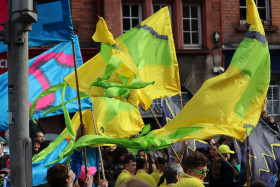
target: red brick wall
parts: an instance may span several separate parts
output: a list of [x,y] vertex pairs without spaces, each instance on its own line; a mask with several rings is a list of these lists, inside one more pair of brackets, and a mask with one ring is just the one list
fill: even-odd
[[95,27],[98,20],[97,13],[97,0],[71,0],[71,9],[73,24],[77,34],[78,34],[81,47],[92,47],[93,43],[91,38],[95,30]]
[[[237,28],[240,26],[240,15],[239,0],[223,0],[223,24],[224,44],[233,44],[231,43],[238,44],[243,39],[245,32],[246,31],[241,31]],[[265,28],[266,35],[269,43],[272,44],[279,44],[280,42],[280,10],[279,12],[280,6],[280,1],[278,0],[271,0],[271,18],[272,28]]]

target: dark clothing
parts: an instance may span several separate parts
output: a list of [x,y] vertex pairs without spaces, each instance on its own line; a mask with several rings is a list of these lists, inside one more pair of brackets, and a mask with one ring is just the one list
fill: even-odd
[[220,178],[218,179],[214,179],[212,174],[210,171],[209,176],[209,187],[233,187],[235,186],[234,177],[234,171],[229,164],[225,161],[224,160],[221,164],[220,171]]
[[274,122],[272,123],[269,122],[267,123],[274,131],[279,132],[278,124]]

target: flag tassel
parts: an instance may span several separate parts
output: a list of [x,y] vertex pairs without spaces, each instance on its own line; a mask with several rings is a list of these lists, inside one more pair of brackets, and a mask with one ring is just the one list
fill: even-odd
[[[85,127],[83,123],[82,115],[81,104],[79,89],[78,79],[77,70],[77,66],[75,50],[74,41],[72,41],[73,56],[74,60],[75,74],[76,85],[77,91],[78,100],[79,110],[80,121],[81,129],[82,129],[81,132],[82,132],[81,136],[83,136],[85,131]],[[83,146],[83,151],[85,167],[85,177],[87,176],[88,172],[87,163],[86,148],[87,147]],[[86,181],[86,178],[85,179]]]
[[[174,149],[172,145],[170,146],[174,154],[175,155],[179,162],[183,169],[183,166],[181,160],[178,155]],[[163,128],[162,127],[159,122],[157,118],[151,108],[149,108],[149,109],[153,116],[156,121],[157,124],[159,128]]]
[[[104,164],[101,152],[100,144],[98,144],[98,150],[101,164],[102,176],[104,180],[106,179],[105,175]],[[92,117],[95,130],[96,135],[98,135],[97,128],[94,118],[93,110],[91,110],[92,114]]]

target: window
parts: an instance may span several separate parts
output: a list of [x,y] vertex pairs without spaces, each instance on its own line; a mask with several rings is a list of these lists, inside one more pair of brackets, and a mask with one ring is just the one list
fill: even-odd
[[142,21],[141,6],[138,4],[123,4],[122,9],[123,7],[123,32],[125,32],[138,25]]
[[184,47],[187,48],[200,48],[201,46],[201,25],[200,6],[198,5],[183,5],[183,25],[184,43]]
[[268,103],[266,103],[266,108],[268,111],[269,115],[279,115],[279,86],[277,85],[270,85],[267,93],[267,97]]
[[[264,20],[264,25],[270,25],[270,9],[269,0],[255,0],[256,5],[258,9],[260,16],[261,19]],[[240,0],[240,20],[246,20],[246,0]]]
[[168,6],[170,18],[171,20],[171,25],[172,23],[172,17],[171,6],[167,4],[154,4],[153,7],[153,13],[155,13],[161,9],[162,8]]

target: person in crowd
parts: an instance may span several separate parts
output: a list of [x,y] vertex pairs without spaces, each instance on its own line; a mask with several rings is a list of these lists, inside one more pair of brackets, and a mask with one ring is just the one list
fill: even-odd
[[267,118],[268,116],[268,111],[267,110],[263,110],[261,113],[261,114],[260,118],[266,122],[267,124],[268,120]]
[[138,158],[136,161],[137,171],[135,175],[135,178],[142,180],[152,185],[152,186],[156,186],[157,184],[152,176],[147,173],[146,168],[147,170],[146,165],[146,160],[142,158]]
[[35,135],[35,140],[39,141],[40,145],[44,140],[45,142],[45,138],[44,135],[42,131],[37,131]]
[[184,167],[185,174],[182,174],[181,178],[179,180],[176,184],[175,186],[178,187],[204,187],[203,182],[204,179],[209,170],[207,169],[208,161],[207,157],[203,154],[197,151],[191,153],[185,158]]
[[261,181],[255,181],[251,183],[250,186],[251,187],[266,187],[266,184]]
[[279,129],[278,125],[275,120],[273,116],[269,116],[268,119],[267,123],[274,132],[275,134],[279,133]]
[[[74,150],[72,155],[71,156],[71,161],[70,166],[68,166],[64,163],[58,163],[54,165],[48,169],[46,179],[48,183],[49,187],[72,187],[75,183],[78,177],[79,176],[83,161],[82,153],[80,149],[76,149],[78,150]],[[80,138],[83,133],[82,132],[82,131],[86,132],[84,128],[79,127],[77,130],[76,137],[76,141]],[[87,177],[85,181],[85,182],[88,186],[92,186],[93,181],[92,177],[88,176]]]
[[115,186],[118,187],[121,182],[125,182],[132,178],[132,176],[133,178],[136,171],[136,162],[135,158],[131,155],[128,155],[124,160],[124,168],[120,174],[118,176],[116,181]]
[[153,186],[149,184],[144,181],[139,180],[139,179],[132,178],[128,180],[128,181],[120,183],[119,187],[151,187]]
[[39,141],[38,140],[34,140],[33,143],[33,149],[34,155],[35,155],[39,153],[40,145]]
[[104,162],[112,162],[113,160],[113,152],[116,148],[115,144],[114,146],[103,146],[103,148],[102,157]]
[[219,145],[219,150],[221,154],[222,155],[218,154],[213,160],[213,162],[211,167],[211,171],[209,175],[209,187],[225,187],[223,186],[231,187],[235,186],[234,176],[234,170],[233,166],[230,165],[228,161],[230,160],[230,154],[234,154],[235,152],[231,150],[230,149],[228,145],[221,145],[220,147]]
[[161,157],[157,157],[156,162],[157,160],[158,166],[157,165],[158,169],[154,169],[154,170],[151,174],[151,175],[154,179],[156,183],[157,184],[158,184],[160,179],[163,174],[165,167],[167,163],[167,160],[165,158]]
[[115,180],[124,168],[124,161],[126,157],[128,154],[128,152],[126,148],[121,146],[117,146],[117,147],[113,152],[113,162],[107,166],[106,165],[106,170],[110,170],[111,173]]
[[[86,177],[85,170],[85,166],[84,164],[81,168],[81,169],[78,179],[79,186],[82,187],[84,186]],[[87,167],[88,175],[88,176],[93,177],[97,171],[98,170],[94,167]]]
[[[173,163],[171,164],[170,164],[166,167],[162,176],[157,186],[164,187],[174,187],[182,174],[183,174],[183,169],[179,163]],[[163,181],[166,180],[166,182]]]
[[42,142],[41,141],[40,146],[38,152],[38,153],[45,149],[45,148],[49,146],[50,143],[51,142],[46,140]]
[[146,165],[146,169],[147,173],[152,173],[153,171],[153,163],[151,157],[151,155],[147,153],[144,149],[139,149],[137,154],[137,158],[140,158],[145,159]]

